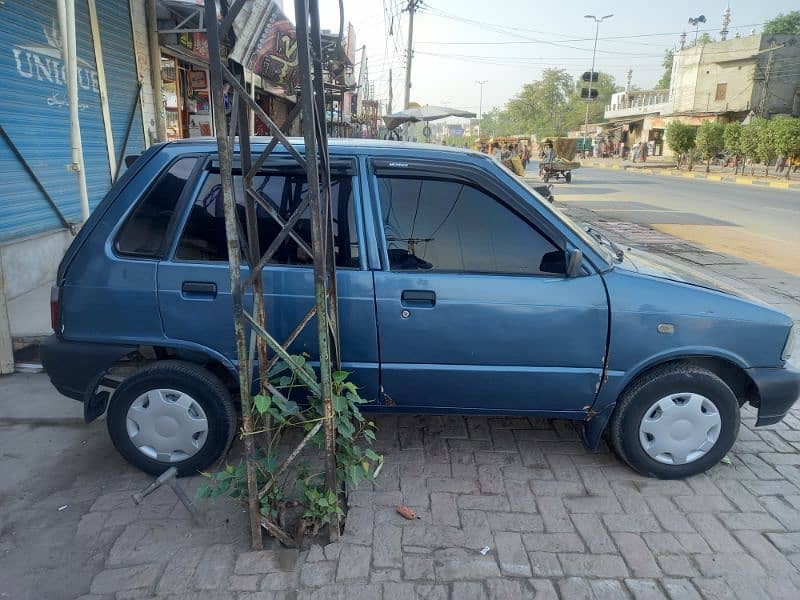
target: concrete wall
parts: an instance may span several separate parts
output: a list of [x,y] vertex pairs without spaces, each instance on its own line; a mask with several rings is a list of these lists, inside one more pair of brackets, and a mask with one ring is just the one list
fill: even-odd
[[141,109],[146,141],[148,146],[156,140],[156,131],[155,114],[156,106],[151,77],[147,25],[145,9],[145,0],[130,0],[131,23],[137,72],[142,85],[141,98]]
[[[796,98],[800,91],[800,36],[778,35],[761,35],[761,50],[768,49],[772,43],[779,44],[785,44],[785,46],[774,51],[774,60],[767,88],[767,94],[766,111],[768,115],[779,114],[789,114],[793,116],[800,116],[800,107]],[[760,66],[765,73],[769,57],[769,52],[763,52],[760,56]],[[761,97],[759,88],[757,98],[754,98],[754,103],[759,102]]]

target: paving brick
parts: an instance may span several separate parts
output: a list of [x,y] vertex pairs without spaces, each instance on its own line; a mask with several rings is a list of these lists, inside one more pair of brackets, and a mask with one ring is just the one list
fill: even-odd
[[158,566],[153,564],[144,564],[135,566],[109,569],[100,572],[92,579],[90,590],[94,594],[110,594],[121,591],[152,587],[158,578],[159,572]]
[[610,531],[615,532],[644,533],[642,532],[656,532],[661,531],[661,527],[655,517],[651,515],[627,514],[622,515],[603,515],[602,519]]
[[605,554],[570,554],[560,553],[558,556],[563,570],[567,575],[595,577],[626,577],[630,574],[621,557],[617,555]]
[[498,577],[500,572],[495,559],[491,554],[484,556],[477,552],[456,548],[437,550],[434,554],[434,564],[437,581],[456,581],[466,579],[480,579],[490,577]]
[[673,600],[702,600],[696,589],[690,581],[685,579],[674,579],[666,578],[661,580],[661,583],[668,595]]
[[492,544],[492,531],[489,524],[487,513],[480,511],[466,510],[460,512],[462,525],[462,545],[468,548],[479,549]]
[[761,498],[761,502],[764,508],[774,517],[787,529],[796,531],[800,529],[800,510],[796,507],[789,504],[785,499],[773,496],[771,497],[765,497]]
[[203,557],[204,550],[201,548],[192,548],[176,554],[167,564],[163,572],[156,588],[157,593],[161,594],[178,593],[184,593],[190,590],[194,572]]
[[465,543],[465,532],[461,529],[453,527],[431,525],[423,523],[414,523],[410,526],[403,527],[403,546],[408,545],[432,548],[439,548],[455,546],[463,546]]
[[486,586],[488,593],[489,600],[527,600],[530,596],[526,586],[521,582],[517,580],[507,579],[499,579],[495,578],[486,580]]
[[375,527],[373,547],[373,564],[377,567],[397,567],[401,564],[402,558],[402,528],[391,525],[381,524]]
[[544,530],[543,520],[541,516],[537,514],[530,514],[507,512],[489,512],[487,515],[490,528],[494,531],[529,532],[540,532]]
[[536,499],[539,512],[542,516],[544,522],[545,530],[549,532],[573,532],[574,528],[567,512],[565,509],[561,498],[555,497],[540,497]]
[[755,496],[766,496],[783,495],[798,494],[798,486],[789,481],[782,480],[776,481],[746,481],[741,484]]
[[535,497],[548,496],[555,496],[559,497],[568,496],[577,496],[586,494],[586,490],[582,483],[578,482],[550,480],[531,480],[530,485]]
[[699,591],[702,597],[706,600],[737,600],[736,596],[723,578],[694,578],[693,583]]
[[407,583],[383,583],[383,598],[390,600],[416,600],[417,597],[414,588],[413,584]]
[[694,533],[676,533],[675,536],[679,542],[688,553],[711,553],[712,549],[706,541],[701,535]]
[[725,526],[731,530],[757,530],[762,531],[766,530],[779,531],[783,530],[781,523],[771,516],[763,512],[755,512],[753,513],[723,513],[718,516]]
[[480,489],[481,493],[488,494],[501,494],[505,493],[504,481],[501,473],[496,467],[488,465],[480,465],[477,470]]
[[248,575],[263,574],[278,571],[289,571],[295,568],[297,561],[297,552],[293,550],[264,550],[240,553],[236,558],[234,572],[239,575]]
[[482,584],[477,582],[470,582],[458,581],[453,583],[452,588],[452,598],[460,600],[488,600],[488,595]]
[[666,597],[659,586],[657,581],[648,579],[626,579],[625,582],[632,595],[635,600],[666,600]]
[[613,496],[595,496],[573,497],[564,497],[563,500],[564,505],[569,512],[573,514],[603,514],[618,513],[622,512],[622,507],[615,497]]
[[350,543],[371,544],[374,525],[374,513],[372,508],[354,507],[348,511],[343,538]]
[[523,465],[527,466],[542,467],[548,467],[549,465],[544,452],[540,445],[540,441],[526,440],[518,440],[517,445],[521,459]]
[[743,512],[763,512],[764,508],[759,502],[757,498],[750,493],[740,482],[723,480],[717,482],[717,485],[723,493],[735,506],[739,510]]
[[614,481],[610,484],[615,494],[625,513],[632,515],[644,515],[648,516],[652,513],[646,501],[646,497],[639,492],[635,481],[626,481]]
[[195,571],[195,576],[194,587],[199,590],[214,590],[221,589],[231,573],[233,573],[234,559],[233,549],[230,545],[215,544],[207,548]]
[[691,496],[677,496],[672,499],[681,511],[688,513],[717,513],[725,511],[735,511],[735,508],[728,499],[721,495],[710,495],[705,497],[693,495]]
[[714,551],[722,553],[731,552],[741,552],[741,547],[714,515],[707,513],[689,514],[689,520],[695,528]]
[[258,575],[230,575],[227,588],[233,591],[257,591],[262,577]]
[[594,496],[606,496],[613,497],[614,493],[611,486],[606,478],[600,470],[595,468],[582,468],[578,470],[582,482],[585,488],[587,495]]
[[497,532],[494,536],[498,560],[502,574],[506,576],[523,577],[531,577],[532,573],[527,554],[523,545],[520,533],[508,532]]
[[607,533],[604,526],[598,517],[588,514],[577,514],[571,516],[573,523],[589,549],[593,553],[616,553],[616,548],[613,542]]
[[449,492],[459,494],[476,494],[479,492],[478,485],[476,480],[469,480],[450,478],[429,478],[427,481],[427,488],[432,492]]
[[370,583],[387,582],[401,582],[403,578],[401,569],[387,569],[373,568],[370,572]]
[[661,576],[661,572],[653,557],[642,538],[635,534],[618,532],[611,534],[632,573],[636,577],[643,577],[656,578]]
[[525,482],[519,482],[511,480],[505,482],[507,497],[509,502],[510,510],[514,512],[531,513],[537,512],[537,507],[535,499],[531,491],[529,483]]
[[668,554],[657,557],[657,561],[664,574],[675,577],[697,577],[698,573],[689,557],[685,555],[674,555]]
[[594,600],[595,596],[587,580],[580,577],[568,577],[557,582],[561,597],[570,600]]
[[426,581],[431,581],[435,580],[433,561],[432,557],[411,555],[407,555],[402,558],[403,570],[403,579],[411,581],[421,580]]
[[509,500],[503,495],[478,495],[466,494],[457,496],[458,509],[466,509],[490,511],[509,511],[510,507]]
[[684,514],[680,513],[669,497],[663,497],[647,496],[646,502],[661,525],[665,530],[673,532],[694,532],[694,530]]
[[531,568],[532,574],[537,577],[550,577],[563,575],[563,571],[559,562],[556,554],[547,552],[530,552],[528,556]]
[[579,536],[573,533],[554,534],[550,533],[530,533],[522,535],[522,539],[526,549],[530,552],[542,551],[545,552],[585,552],[584,544]]
[[747,554],[741,553],[723,554],[699,555],[695,556],[695,560],[701,573],[705,576],[718,576],[737,575],[760,576],[765,574],[764,570],[757,560]]
[[300,581],[301,585],[309,587],[318,587],[334,583],[337,567],[337,561],[322,561],[324,562],[307,563],[302,566],[300,573]]
[[751,556],[758,560],[767,572],[778,574],[792,574],[796,572],[795,568],[772,543],[767,540],[761,532],[751,531],[740,531],[735,534],[737,538]]
[[541,578],[534,578],[528,580],[529,585],[534,589],[534,598],[537,600],[558,600],[558,595],[554,586],[550,580]]
[[265,575],[261,581],[260,589],[267,591],[274,591],[293,590],[297,589],[299,578],[299,571],[295,570],[290,572],[276,572]]
[[349,544],[345,543],[342,547],[338,562],[336,577],[336,582],[342,582],[368,579],[370,566],[371,550],[369,547],[355,544]]
[[684,554],[686,551],[682,545],[672,533],[645,533],[641,535],[652,552],[657,555],[666,554]]
[[563,481],[582,482],[577,469],[569,456],[560,454],[546,453],[547,462],[549,463],[550,469],[556,479]]
[[629,596],[621,582],[611,579],[597,579],[589,581],[594,596],[599,599],[616,600],[628,600]]

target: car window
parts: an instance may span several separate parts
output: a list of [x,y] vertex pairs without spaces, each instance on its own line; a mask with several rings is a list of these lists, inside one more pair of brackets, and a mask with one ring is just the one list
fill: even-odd
[[[176,253],[176,259],[198,261],[228,261],[222,191],[218,173],[210,173],[193,204]],[[333,175],[331,189],[336,266],[342,268],[359,268],[358,243],[351,175]],[[265,201],[286,221],[306,196],[308,190],[305,175],[300,173],[265,174],[254,177],[253,187]],[[309,266],[314,262],[291,237],[287,237],[270,262],[274,264]],[[258,204],[257,209],[260,251],[264,252],[279,233],[280,225]],[[293,230],[311,247],[310,213],[307,208]],[[244,235],[245,219],[245,207],[239,195],[241,188],[241,175],[236,175],[234,181],[237,198],[237,212]]]
[[565,272],[564,253],[527,222],[495,198],[476,187],[457,181],[416,178],[379,177],[379,191],[383,222],[391,269],[397,271],[421,270],[457,272],[537,275]]
[[175,161],[140,201],[121,229],[114,245],[118,253],[131,256],[150,257],[160,257],[166,245],[164,239],[168,227],[174,213],[177,202],[198,160],[198,157],[186,157]]

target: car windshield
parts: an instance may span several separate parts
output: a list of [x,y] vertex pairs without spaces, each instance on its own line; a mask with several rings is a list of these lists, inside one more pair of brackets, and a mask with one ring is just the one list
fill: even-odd
[[543,202],[524,181],[504,165],[495,161],[495,164],[511,176],[512,180],[520,184],[518,187],[522,190],[538,204],[546,210],[549,210],[552,215],[586,244],[592,248],[607,263],[605,267],[610,267],[617,262],[616,256],[614,252],[591,235],[585,231],[584,227],[560,211],[549,206],[547,202]]

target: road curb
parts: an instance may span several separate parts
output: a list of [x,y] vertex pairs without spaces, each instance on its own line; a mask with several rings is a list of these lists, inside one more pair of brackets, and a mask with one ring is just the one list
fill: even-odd
[[670,177],[680,177],[691,179],[707,180],[713,182],[762,187],[792,191],[800,191],[800,183],[785,181],[769,181],[748,176],[732,175],[683,171],[677,170],[672,167],[653,168],[649,167],[635,167],[630,165],[608,164],[597,162],[586,162],[585,166],[589,167],[639,173],[647,175],[658,175]]

